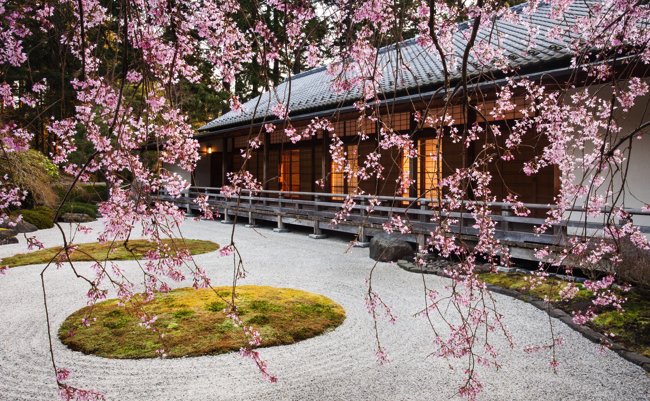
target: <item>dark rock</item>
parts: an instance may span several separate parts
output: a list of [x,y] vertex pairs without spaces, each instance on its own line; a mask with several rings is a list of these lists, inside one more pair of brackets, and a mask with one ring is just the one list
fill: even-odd
[[484,273],[491,272],[492,270],[492,266],[489,264],[476,264],[474,268],[474,271],[477,273]]
[[624,281],[642,285],[645,286],[650,286],[650,251],[641,249],[632,243],[628,238],[623,238],[620,243],[620,254],[622,261],[616,268],[618,278]]
[[645,368],[646,366],[650,365],[650,358],[644,356],[635,352],[627,351],[620,351],[618,352],[617,352],[620,356],[629,361]]
[[400,259],[404,259],[413,255],[414,251],[411,245],[398,234],[393,234],[381,233],[373,237],[370,242],[370,258],[383,262],[392,262]]
[[560,309],[552,307],[548,312],[550,316],[555,317],[553,318],[558,318],[562,317],[569,316],[567,313]]
[[406,271],[411,271],[415,272],[419,270],[418,269],[417,266],[413,263],[406,260],[401,259],[397,261],[397,265],[403,269],[408,270]]
[[38,228],[32,224],[26,221],[22,220],[11,227],[9,220],[5,220],[0,224],[0,228],[12,229],[17,233],[24,233],[33,232],[38,230]]
[[0,245],[11,244],[18,243],[18,239],[14,236],[18,233],[13,229],[3,228],[0,228]]
[[12,244],[16,244],[19,243],[18,239],[15,237],[9,237],[1,239],[0,240],[0,245]]
[[96,220],[95,219],[88,215],[83,213],[65,213],[60,219],[60,221],[70,223],[81,223],[88,222]]
[[17,233],[17,231],[13,229],[9,228],[0,228],[0,239],[2,239],[12,237],[16,235]]
[[26,221],[22,220],[23,221],[18,222],[15,227],[12,227],[19,233],[27,233],[37,231],[38,229],[36,226]]

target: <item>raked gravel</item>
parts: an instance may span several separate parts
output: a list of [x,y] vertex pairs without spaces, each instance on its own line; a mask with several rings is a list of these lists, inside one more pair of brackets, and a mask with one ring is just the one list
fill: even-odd
[[[72,370],[71,384],[102,391],[111,400],[452,400],[462,378],[463,363],[451,363],[431,356],[431,331],[423,318],[413,316],[423,306],[422,275],[406,272],[391,264],[380,263],[374,275],[374,288],[394,310],[398,317],[396,324],[381,323],[380,337],[392,362],[379,366],[375,360],[373,326],[364,304],[365,282],[373,263],[368,257],[368,249],[349,248],[343,239],[314,240],[301,233],[274,233],[269,228],[251,229],[237,224],[236,235],[250,275],[241,283],[297,288],[323,294],[340,303],[348,313],[345,322],[334,331],[291,345],[262,349],[262,354],[280,380],[275,384],[265,383],[252,362],[236,354],[161,360],[110,360],[70,351],[54,337],[54,350],[59,366]],[[561,364],[557,375],[551,371],[547,354],[525,354],[522,346],[549,341],[549,319],[545,313],[521,301],[495,294],[496,299],[516,342],[516,348],[509,352],[502,336],[495,336],[494,342],[503,355],[501,370],[478,368],[486,388],[480,400],[650,400],[650,379],[643,369],[590,342],[553,318],[555,333],[565,338],[565,345],[558,349]],[[56,400],[57,394],[49,360],[44,312],[39,276],[42,265],[16,267],[0,278],[0,400]],[[54,333],[69,314],[85,305],[85,286],[67,269],[46,272],[49,305]],[[227,243],[232,226],[188,219],[182,228],[186,237]],[[232,262],[214,252],[195,257],[217,285],[229,284]],[[56,229],[37,231],[36,236],[48,246],[60,244]],[[27,250],[22,238],[20,244],[0,246],[0,258]],[[448,280],[435,276],[425,276],[429,287],[442,291]],[[133,262],[119,262],[137,281],[138,275]],[[79,237],[77,242],[92,242],[92,235]],[[78,263],[81,269],[88,269],[89,263]]]

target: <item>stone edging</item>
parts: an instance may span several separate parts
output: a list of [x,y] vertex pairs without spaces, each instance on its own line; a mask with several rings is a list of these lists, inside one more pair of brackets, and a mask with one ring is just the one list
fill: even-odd
[[[609,338],[587,326],[574,323],[570,315],[564,311],[551,305],[546,303],[542,300],[532,296],[520,293],[514,290],[501,287],[490,284],[486,284],[488,289],[493,292],[509,296],[528,303],[545,312],[551,316],[561,321],[574,330],[578,332],[584,337],[597,344],[609,343],[611,344],[608,348],[615,352],[624,359],[637,365],[643,368],[646,372],[650,372],[650,358],[636,352],[630,350],[617,343],[612,342]],[[430,271],[419,268],[413,263],[402,260],[395,263],[404,270],[415,273],[432,274],[443,276],[434,271]]]

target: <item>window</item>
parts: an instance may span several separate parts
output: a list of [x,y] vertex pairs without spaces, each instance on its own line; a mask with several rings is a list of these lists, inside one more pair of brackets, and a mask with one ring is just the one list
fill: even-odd
[[405,131],[410,130],[411,124],[411,113],[407,112],[402,113],[396,113],[382,114],[381,117],[382,125],[391,128],[396,131]]
[[430,199],[434,199],[438,197],[438,180],[442,165],[442,157],[441,148],[442,142],[437,138],[424,138],[420,140],[418,152],[420,159],[418,164],[420,168],[417,181],[417,191],[420,196]]
[[281,155],[280,174],[279,178],[280,190],[285,191],[296,192],[300,190],[300,165],[299,161],[300,153],[300,149],[293,149],[291,150],[284,150]]
[[408,157],[403,151],[402,154],[402,162],[401,183],[402,197],[410,197],[410,191],[411,163],[412,159]]
[[358,145],[345,145],[346,159],[347,161],[346,166],[340,166],[332,162],[331,167],[331,193],[337,193],[341,194],[354,192],[358,185],[358,179],[357,175],[358,167]]
[[[410,189],[414,184],[417,191],[417,195],[424,198],[433,199],[437,198],[438,194],[438,178],[441,167],[442,156],[441,151],[441,141],[437,138],[422,138],[418,144],[418,158],[415,162],[416,171],[414,175],[411,174],[412,166],[412,159],[403,154],[402,159],[402,197],[410,197]],[[415,183],[408,185],[413,176],[415,176]]]

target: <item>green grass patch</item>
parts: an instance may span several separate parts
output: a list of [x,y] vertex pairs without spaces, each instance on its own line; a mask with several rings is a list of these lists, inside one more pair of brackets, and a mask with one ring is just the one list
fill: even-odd
[[[72,261],[115,260],[130,260],[141,259],[147,251],[156,249],[155,243],[144,240],[129,240],[126,246],[122,243],[109,244],[91,243],[79,244],[77,249],[71,255]],[[6,265],[13,267],[34,264],[48,263],[62,248],[60,247],[53,247],[32,252],[20,254],[5,258],[0,261],[0,265]],[[162,241],[175,249],[187,249],[194,255],[210,252],[218,249],[219,245],[211,241],[187,239],[167,239]]]
[[[74,350],[109,358],[152,358],[157,356],[155,351],[163,346],[169,357],[194,356],[227,353],[248,345],[242,329],[235,325],[224,313],[225,302],[210,289],[181,288],[167,293],[158,293],[153,300],[138,308],[158,317],[153,327],[164,335],[162,344],[159,334],[141,326],[133,305],[119,306],[117,300],[104,301],[94,306],[82,308],[68,317],[61,326],[58,333],[62,342]],[[236,291],[236,302],[242,319],[246,325],[252,325],[262,336],[262,347],[289,344],[318,335],[339,326],[345,320],[345,312],[341,306],[325,296],[294,289],[278,288],[262,286],[239,286]],[[89,312],[94,319],[89,327],[82,326],[81,321]],[[229,297],[231,290],[227,287],[220,287],[219,292]],[[135,303],[139,302],[140,297],[135,297]]]
[[[650,290],[636,287],[623,295],[629,300],[623,305],[624,311],[620,312],[611,308],[598,310],[599,314],[588,326],[603,334],[609,333],[614,334],[613,340],[640,354],[650,357]],[[550,277],[541,285],[531,290],[528,282],[523,279],[528,275],[519,274],[481,273],[480,278],[486,282],[493,285],[514,290],[541,299],[548,298],[554,306],[570,314],[575,311],[583,310],[590,305],[594,295],[578,283],[579,293],[570,301],[562,301],[559,296],[559,291],[567,285],[566,281]]]

